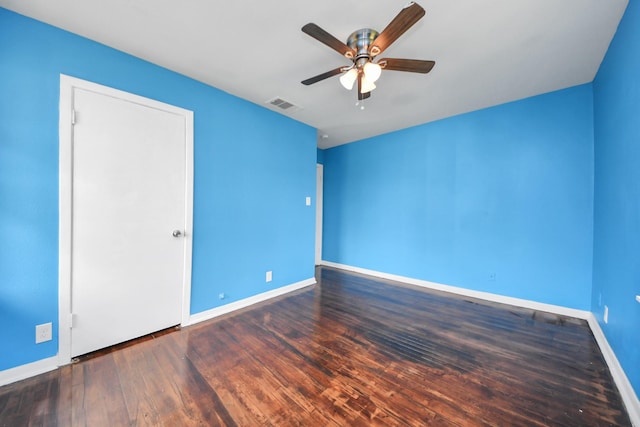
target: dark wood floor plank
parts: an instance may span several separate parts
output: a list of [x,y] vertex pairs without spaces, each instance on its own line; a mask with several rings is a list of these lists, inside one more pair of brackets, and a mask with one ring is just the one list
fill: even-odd
[[[278,387],[270,373],[259,367],[252,358],[250,353],[246,351],[247,346],[237,345],[236,341],[230,338],[225,328],[216,330],[216,350],[214,350],[215,358],[219,362],[214,365],[210,364],[211,359],[207,356],[208,346],[205,339],[196,338],[195,341],[205,344],[202,348],[197,348],[201,358],[195,363],[201,371],[204,377],[219,387],[222,386],[227,392],[227,396],[231,397],[234,402],[233,409],[247,412],[262,425],[266,425],[277,416],[278,406],[274,405],[271,396]],[[259,388],[255,387],[259,384]]]
[[[396,390],[397,386],[393,381],[388,381],[381,375],[389,364],[378,365],[377,361],[383,358],[371,352],[362,351],[358,344],[349,340],[350,333],[334,334],[334,339],[327,343],[320,349],[314,350],[317,355],[325,354],[327,368],[335,372],[343,383],[349,380],[348,385],[355,396],[354,405],[361,408],[361,415],[371,421],[374,417],[385,418],[394,417],[393,413],[389,412],[382,402],[388,402],[390,395],[389,390],[394,391],[394,395],[403,396],[403,402],[410,401],[410,396],[404,396],[402,390]],[[428,411],[420,417],[430,416],[432,411]],[[379,390],[386,390],[385,394],[378,393]],[[382,403],[376,405],[372,404],[377,401]],[[329,326],[329,330],[337,330]]]
[[255,426],[571,426],[631,426],[622,401],[587,323],[583,320],[477,300],[331,269],[318,269],[319,285],[180,330],[172,329],[94,353],[72,365],[0,389],[0,426]]
[[82,370],[82,386],[77,388],[83,391],[80,397],[73,400],[72,405],[78,408],[82,421],[81,425],[126,425],[130,422],[127,414],[123,409],[125,404],[118,376],[113,374],[118,370],[111,354],[103,357],[92,359],[81,365],[77,365],[78,370]]
[[[246,358],[245,367],[242,378],[237,379],[236,383],[253,382],[257,381],[264,386],[260,405],[265,404],[267,408],[263,411],[271,422],[278,426],[278,419],[288,414],[273,413],[273,408],[289,407],[294,409],[287,416],[308,416],[309,411],[314,409],[313,403],[306,401],[304,397],[314,385],[306,380],[310,376],[299,373],[295,378],[296,394],[300,396],[294,400],[287,397],[287,391],[291,385],[289,375],[296,372],[295,363],[281,364],[283,360],[291,360],[292,355],[288,353],[288,348],[268,335],[262,336],[260,340],[256,339],[259,329],[251,323],[244,322],[242,318],[237,317],[232,323],[229,328],[225,328],[226,346],[237,354],[244,354]],[[277,404],[287,400],[291,401],[285,405]],[[258,351],[246,351],[247,347]],[[262,355],[268,355],[267,359],[263,360]],[[239,336],[246,337],[239,340],[235,337]]]

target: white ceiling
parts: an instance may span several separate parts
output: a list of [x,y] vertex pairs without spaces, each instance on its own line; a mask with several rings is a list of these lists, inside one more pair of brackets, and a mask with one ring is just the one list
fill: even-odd
[[252,102],[271,108],[265,101],[280,97],[300,107],[297,111],[284,114],[318,129],[318,146],[326,148],[447,117],[592,81],[629,0],[419,0],[427,15],[384,52],[384,57],[436,60],[435,68],[427,75],[385,70],[363,111],[356,107],[356,91],[345,91],[336,76],[310,86],[303,86],[300,81],[350,62],[300,30],[305,23],[314,22],[343,42],[355,30],[367,27],[381,31],[406,4],[406,0],[325,0],[312,2],[297,0],[188,0],[0,0],[0,6],[51,24],[178,72]]

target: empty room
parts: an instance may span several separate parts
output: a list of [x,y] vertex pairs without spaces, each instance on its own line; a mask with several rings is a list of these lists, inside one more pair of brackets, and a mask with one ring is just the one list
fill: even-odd
[[289,426],[421,425],[464,426],[640,426],[640,59],[640,0],[344,1],[140,1],[0,0],[0,323],[0,426]]

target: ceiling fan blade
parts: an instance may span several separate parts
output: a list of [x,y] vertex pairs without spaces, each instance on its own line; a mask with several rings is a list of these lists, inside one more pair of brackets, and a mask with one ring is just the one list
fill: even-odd
[[382,68],[384,70],[402,71],[407,72],[423,73],[427,73],[431,71],[435,64],[435,61],[416,60],[410,59],[405,59],[384,58],[378,61],[378,63]]
[[313,77],[302,81],[301,83],[305,85],[310,85],[318,82],[333,76],[340,74],[344,71],[345,67],[338,67],[338,68],[331,70]]
[[377,56],[385,50],[396,40],[417,22],[425,15],[425,10],[416,3],[412,3],[403,9],[387,26],[374,41],[368,52],[373,56]]
[[312,37],[324,44],[333,49],[342,55],[348,58],[353,58],[355,55],[355,51],[344,43],[339,40],[315,24],[313,23],[309,23],[302,27],[302,31]]

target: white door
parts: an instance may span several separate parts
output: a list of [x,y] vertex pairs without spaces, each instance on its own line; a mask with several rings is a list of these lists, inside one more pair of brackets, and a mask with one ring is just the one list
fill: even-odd
[[71,311],[73,315],[71,334],[71,358],[181,323],[185,262],[185,157],[186,123],[184,116],[120,98],[74,87],[72,98],[74,114],[72,157],[71,286]]
[[315,265],[320,265],[322,258],[322,248],[323,214],[323,165],[317,163],[316,202],[316,231],[315,254]]

